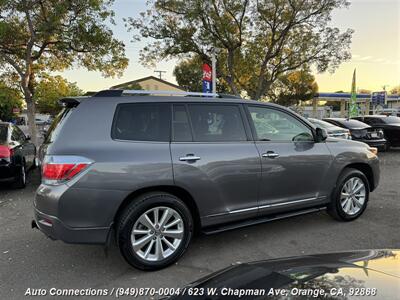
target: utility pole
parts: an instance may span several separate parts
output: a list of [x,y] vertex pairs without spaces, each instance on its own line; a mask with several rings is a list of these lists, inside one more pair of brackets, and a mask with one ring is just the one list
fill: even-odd
[[162,80],[162,73],[166,73],[166,71],[159,70],[155,70],[154,73],[158,73],[159,75],[159,79]]
[[216,49],[213,47],[211,51],[212,51],[211,55],[212,65],[212,93],[216,94]]

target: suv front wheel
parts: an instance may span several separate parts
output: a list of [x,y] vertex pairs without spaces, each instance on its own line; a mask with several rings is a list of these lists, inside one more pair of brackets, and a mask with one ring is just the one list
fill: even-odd
[[366,208],[369,197],[369,184],[365,174],[356,169],[348,168],[343,171],[339,178],[330,204],[328,207],[328,213],[334,218],[340,221],[351,221],[356,219],[363,213]]
[[191,213],[185,204],[179,199],[172,194],[158,192],[145,194],[134,199],[131,204],[127,207],[118,221],[116,234],[117,238],[117,242],[122,255],[128,263],[137,268],[144,270],[155,270],[163,268],[175,262],[182,256],[189,244],[193,233],[193,223]]

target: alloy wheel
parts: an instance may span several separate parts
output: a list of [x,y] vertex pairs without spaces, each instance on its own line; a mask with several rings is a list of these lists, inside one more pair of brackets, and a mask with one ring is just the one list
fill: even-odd
[[137,220],[132,228],[131,237],[131,242],[134,252],[141,258],[147,261],[161,261],[176,252],[184,237],[184,224],[181,215],[175,210],[169,207],[161,206],[159,207],[155,207],[143,213]]
[[352,177],[346,181],[342,188],[340,198],[340,203],[343,210],[347,215],[355,215],[361,210],[364,205],[366,198],[366,187],[362,179],[357,177]]

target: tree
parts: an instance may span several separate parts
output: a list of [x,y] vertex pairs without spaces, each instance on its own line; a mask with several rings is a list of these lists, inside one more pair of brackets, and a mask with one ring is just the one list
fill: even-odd
[[14,109],[18,109],[21,110],[23,106],[23,102],[21,94],[17,89],[7,86],[4,82],[0,82],[0,120],[5,121],[11,121],[15,115],[13,111]]
[[34,99],[37,109],[40,113],[47,114],[55,115],[60,111],[61,105],[57,102],[60,98],[68,96],[78,96],[83,94],[83,90],[82,92],[75,83],[71,83],[67,81],[67,80],[60,76],[55,76],[53,77],[48,75],[43,78],[37,83],[35,92]]
[[202,81],[203,75],[202,68],[203,62],[199,56],[194,56],[193,58],[182,60],[174,69],[173,73],[179,86],[183,87],[185,90],[195,92],[202,92]]
[[396,95],[400,95],[400,85],[393,87],[390,92],[390,94]]
[[295,70],[301,69],[304,65],[313,66],[320,72],[333,71],[344,61],[350,58],[349,46],[351,42],[352,29],[342,32],[337,28],[328,27],[333,9],[347,7],[350,3],[345,0],[274,0],[270,1],[242,0],[150,0],[150,9],[138,18],[128,18],[128,25],[139,33],[134,36],[135,39],[150,38],[155,40],[142,49],[141,54],[143,63],[150,64],[158,60],[197,54],[204,61],[210,61],[209,53],[211,47],[219,49],[218,62],[219,77],[227,83],[234,94],[238,94],[244,89],[252,98],[258,99],[264,95],[278,78]]
[[[194,56],[180,61],[174,69],[173,73],[179,85],[188,91],[195,92],[202,92],[203,89],[202,84],[203,73],[202,69],[204,63],[210,63],[207,61],[203,61],[199,55],[194,55]],[[217,74],[217,88],[218,92],[223,93],[229,93],[229,88],[226,82],[223,78],[218,76],[220,74]],[[217,66],[217,71],[221,70]]]
[[71,0],[67,1],[59,0],[0,0],[0,69],[11,68],[18,74],[20,84],[27,106],[31,137],[36,143],[35,112],[35,105],[34,98],[36,82],[35,78],[38,73],[45,71],[60,71],[78,64],[90,70],[101,70],[104,76],[111,76],[120,75],[127,65],[128,61],[125,55],[123,43],[113,38],[112,31],[106,26],[104,22],[113,22],[113,11],[108,9],[114,0],[93,0],[89,1]]
[[311,100],[315,96],[318,91],[318,85],[315,81],[315,77],[306,70],[299,70],[280,77],[274,84],[271,88],[270,92],[268,95],[273,101],[279,104],[286,106],[296,105],[299,104],[299,101],[304,101]]

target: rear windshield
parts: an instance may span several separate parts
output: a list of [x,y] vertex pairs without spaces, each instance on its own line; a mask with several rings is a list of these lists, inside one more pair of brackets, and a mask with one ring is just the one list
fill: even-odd
[[44,143],[53,143],[56,138],[65,121],[71,114],[74,109],[75,108],[64,108],[55,118],[52,123],[47,133],[45,138]]
[[331,128],[336,126],[332,124],[325,121],[320,120],[316,119],[309,119],[309,121],[318,127],[325,129]]
[[7,141],[8,126],[6,125],[4,125],[0,124],[0,143],[3,143]]
[[386,122],[384,123],[391,124],[400,124],[400,117],[393,116],[389,116],[383,119]]
[[345,126],[350,129],[354,129],[365,128],[371,127],[370,126],[360,121],[352,119],[348,120],[346,119],[344,120],[338,120],[337,122],[344,125]]

